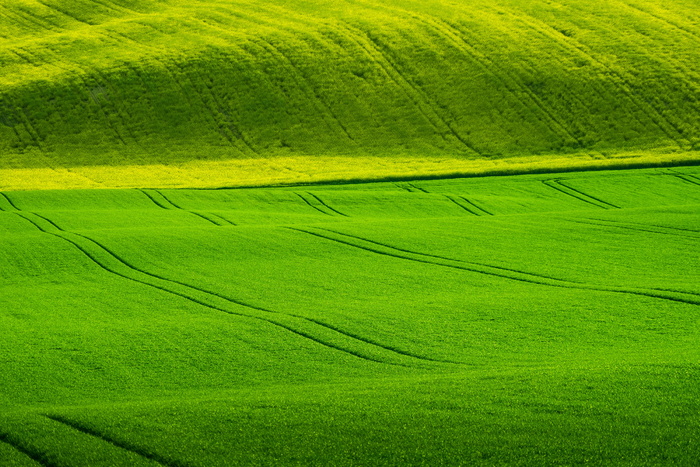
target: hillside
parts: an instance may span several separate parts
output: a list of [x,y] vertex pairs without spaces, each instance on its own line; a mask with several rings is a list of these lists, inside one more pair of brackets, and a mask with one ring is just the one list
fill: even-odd
[[0,466],[52,467],[381,466],[700,466],[700,319],[700,167],[689,167],[381,183],[239,189],[48,190],[0,192]]
[[453,2],[293,0],[283,2],[192,0],[5,0],[0,7],[0,189],[57,187],[227,185],[517,169],[697,160],[700,147],[700,12],[693,0],[611,2],[520,0]]

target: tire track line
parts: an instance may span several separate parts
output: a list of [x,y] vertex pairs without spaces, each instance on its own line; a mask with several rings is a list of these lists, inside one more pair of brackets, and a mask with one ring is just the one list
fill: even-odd
[[12,447],[12,448],[26,456],[38,464],[45,467],[59,467],[58,465],[48,460],[44,454],[31,449],[25,447],[19,443],[15,442],[11,437],[11,436],[1,431],[0,432],[0,441]]
[[20,211],[20,210],[14,203],[4,192],[0,192],[0,197],[5,200],[14,211]]
[[[223,226],[226,224],[236,226],[236,224],[216,214],[207,212],[206,214],[186,209],[175,203],[160,190],[154,189],[153,191],[162,197],[165,201],[171,205],[176,209],[184,211],[198,216],[218,226]],[[225,224],[220,224],[208,218],[208,216],[214,217],[222,220]]]
[[[93,239],[81,234],[65,231],[52,221],[36,213],[30,213],[24,211],[14,213],[29,222],[40,231],[64,240],[73,245],[98,266],[108,272],[137,283],[148,286],[179,297],[208,308],[228,314],[262,321],[315,342],[323,346],[372,362],[397,366],[409,366],[402,363],[387,361],[365,355],[352,349],[345,348],[312,335],[305,331],[297,329],[269,318],[245,313],[235,312],[206,302],[200,299],[167,287],[167,284],[175,284],[183,287],[189,291],[199,292],[209,298],[216,297],[232,304],[260,312],[274,314],[278,316],[285,316],[317,325],[346,337],[374,346],[377,350],[381,349],[396,354],[430,362],[451,363],[461,364],[463,363],[434,359],[417,355],[406,351],[397,351],[394,347],[384,345],[370,339],[360,337],[313,319],[288,313],[279,312],[248,304],[228,297],[175,280],[144,271],[134,266],[123,259],[106,247]],[[101,261],[92,253],[71,237],[77,237],[94,245],[109,256],[121,266],[127,268],[137,275],[147,276],[152,279],[139,279],[120,272]],[[31,219],[29,215],[38,217],[49,224],[59,232],[53,232],[42,227],[39,223]]]
[[476,209],[486,214],[487,215],[493,216],[495,215],[491,212],[478,205],[472,201],[468,199],[463,196],[459,196],[459,200],[460,199],[472,206]]
[[683,137],[682,132],[654,106],[641,100],[631,90],[630,82],[622,75],[604,63],[590,52],[585,45],[558,32],[547,23],[522,11],[521,15],[513,15],[522,22],[549,39],[564,46],[569,49],[575,49],[583,56],[605,70],[613,77],[610,81],[616,88],[656,126],[682,149],[689,149],[683,140],[690,144],[690,141]]
[[[466,39],[464,31],[460,28],[446,20],[435,18],[415,17],[440,32],[452,42],[456,47],[464,52],[480,65],[485,71],[502,83],[514,99],[522,104],[525,109],[530,110],[531,106],[527,104],[526,100],[518,95],[517,88],[523,93],[545,119],[537,118],[549,127],[552,132],[579,145],[579,147],[584,147],[582,141],[573,134],[543,103],[531,89],[519,81],[506,70],[501,68],[486,56],[477,52],[477,48]],[[500,70],[500,74],[493,70]]]
[[[148,192],[144,189],[137,189],[142,193],[148,197],[155,205],[162,209],[167,210],[179,210],[196,216],[205,220],[210,223],[220,227],[222,225],[210,219],[199,213],[181,208],[173,203],[158,190],[152,190],[160,196],[161,200],[159,201],[157,197]],[[173,206],[168,208],[168,205]]]
[[107,443],[120,449],[130,452],[155,463],[167,467],[187,467],[186,464],[171,460],[157,454],[151,453],[130,443],[119,441],[112,437],[106,435],[69,419],[63,416],[57,415],[44,415],[45,418],[61,424],[71,429],[106,442]]
[[[44,24],[37,21],[35,17],[28,15],[23,8],[18,8],[12,9],[5,5],[0,5],[5,11],[4,16],[14,23],[17,23],[22,25],[26,25],[30,24],[35,26],[34,28],[30,27],[31,30],[44,32],[46,31],[53,32],[62,31],[63,29],[58,30],[52,27],[49,27]],[[25,14],[20,14],[19,11],[21,11]],[[18,19],[12,19],[13,17]]]
[[412,183],[408,183],[408,185],[416,190],[424,193],[429,194],[430,192],[423,188],[415,185]]
[[333,216],[333,215],[326,211],[313,204],[309,201],[302,195],[299,193],[293,193],[305,202],[306,204],[317,211],[329,216]]
[[626,2],[620,1],[619,0],[618,4],[623,5],[629,8],[640,12],[645,15],[653,18],[660,22],[664,23],[684,33],[688,36],[692,37],[696,41],[700,40],[700,35],[697,34],[688,29],[683,27],[672,21],[656,14],[654,14],[643,9],[634,4]]
[[673,176],[683,181],[693,185],[700,186],[700,180],[699,180],[695,177],[691,175],[683,174],[678,174]]
[[208,212],[207,215],[208,215],[221,220],[226,224],[233,226],[237,226],[237,224],[218,214],[210,212]]
[[447,199],[456,205],[463,210],[475,216],[480,216],[480,214],[478,214],[455,200],[453,196],[449,195],[444,195]]
[[560,180],[556,180],[557,184],[567,189],[577,193],[584,197],[589,198],[615,209],[621,209],[620,206],[615,205],[592,195],[583,192],[568,185],[564,183]]
[[71,19],[79,23],[84,24],[88,26],[95,26],[98,24],[89,22],[79,18],[76,16],[64,10],[59,8],[54,5],[47,4],[42,0],[34,0],[38,3],[43,5],[49,9],[54,10]]
[[384,72],[415,106],[424,117],[445,141],[449,142],[440,126],[441,126],[456,138],[460,144],[470,151],[480,156],[484,155],[457,132],[453,126],[444,118],[439,113],[434,103],[431,103],[429,97],[418,87],[410,83],[380,46],[364,31],[356,28],[346,22],[341,22],[334,25],[340,29],[344,29],[348,38],[362,49],[369,58],[378,65]]
[[349,217],[349,216],[337,210],[326,203],[319,197],[316,195],[310,192],[306,192],[307,194],[316,200],[322,205],[331,211],[334,212],[339,215],[345,217]]
[[[674,232],[667,232],[656,230],[643,229],[626,225],[621,225],[611,224],[613,221],[585,218],[588,220],[597,222],[588,222],[576,219],[564,219],[570,222],[605,227],[616,228],[644,232],[660,234],[677,236],[694,239],[700,239],[700,236],[695,236]],[[663,227],[653,226],[648,227],[663,229]]]
[[[355,143],[356,141],[347,128],[333,111],[331,107],[321,98],[297,65],[277,46],[269,40],[259,36],[252,36],[246,32],[237,36],[246,38],[253,43],[257,44],[269,54],[276,57],[282,62],[287,64],[293,72],[294,76],[299,78],[294,80],[299,84],[305,94],[313,101],[327,125],[332,129],[335,123],[348,140]],[[243,14],[239,11],[229,14],[252,24],[263,25],[280,30],[286,30],[299,37],[306,32],[299,29],[291,28],[288,23],[283,23],[278,20],[280,16],[279,10],[284,11],[283,16],[288,17],[293,15],[297,17],[297,21],[302,21],[309,25],[308,17],[301,20],[301,16],[290,10],[279,7],[257,5],[258,10],[254,10],[258,15]],[[232,37],[230,26],[221,21],[217,22],[223,26],[216,26],[207,22],[203,24],[208,27],[215,27]],[[272,20],[263,20],[258,14],[264,9],[269,16],[270,12],[266,8],[276,9],[279,13],[272,13]],[[317,22],[312,22],[313,26],[317,26]],[[330,116],[330,123],[327,117]],[[250,5],[241,5],[245,7]]]
[[[174,61],[173,63],[180,71],[183,76],[186,76],[194,91],[205,108],[208,112],[212,122],[222,137],[233,147],[237,149],[244,155],[254,155],[259,156],[260,154],[250,143],[237,126],[230,120],[226,124],[217,119],[217,114],[227,116],[227,112],[211,90],[210,86],[205,83],[204,79],[197,69],[197,67],[192,68],[202,89],[200,90],[193,79],[185,71],[180,64]],[[205,100],[205,95],[204,88],[206,92],[209,101]],[[240,144],[235,143],[240,141]]]
[[[90,99],[96,106],[107,127],[112,131],[117,139],[122,145],[126,146],[127,142],[112,121],[111,114],[107,113],[102,103],[102,100],[98,101],[89,91],[93,87],[86,78],[91,75],[87,70],[77,63],[73,62],[74,69],[68,67],[59,65],[61,62],[60,57],[51,61],[39,56],[35,53],[26,49],[19,49],[47,65],[51,66],[66,73],[82,83],[84,87],[83,91],[88,91],[88,95]],[[131,130],[125,125],[123,117],[117,107],[113,105],[116,115],[128,132]],[[32,60],[19,54],[15,49],[14,53],[28,62],[38,67]],[[110,86],[107,82],[103,83],[93,77],[94,84]],[[98,75],[104,82],[105,78],[95,69],[95,75]],[[136,138],[131,134],[132,138]]]
[[[539,276],[529,273],[473,263],[468,265],[456,264],[458,260],[442,258],[442,262],[431,260],[427,254],[391,247],[357,237],[353,237],[355,242],[348,240],[346,234],[341,234],[347,239],[342,239],[326,236],[318,232],[288,227],[290,229],[373,253],[395,258],[470,272],[533,284],[572,289],[589,290],[634,295],[683,303],[691,305],[700,306],[700,298],[688,298],[656,293],[652,290],[638,288],[630,289],[614,286],[601,286]],[[676,295],[695,295],[684,292]],[[502,271],[511,272],[507,275]],[[356,240],[360,240],[359,245]]]
[[[349,140],[354,143],[355,139],[352,137],[347,128],[340,120],[330,107],[318,94],[305,76],[294,62],[290,59],[288,55],[283,52],[275,45],[268,40],[261,37],[256,37],[249,36],[250,40],[257,43],[262,43],[261,47],[267,50],[271,55],[280,57],[278,59],[287,65],[292,71],[294,76],[299,77],[295,81],[303,88],[305,88],[305,94],[311,97],[313,101],[317,103],[317,108],[323,117],[330,116],[330,120],[334,123]],[[329,128],[333,128],[333,124],[329,122],[327,118],[324,118]]]
[[605,206],[593,201],[577,195],[575,191],[573,193],[570,191],[565,189],[566,187],[562,185],[556,180],[542,180],[542,183],[546,186],[562,193],[568,196],[593,206],[603,209],[610,209]]
[[[212,220],[204,214],[194,211],[185,209],[179,205],[175,203],[163,193],[159,190],[155,189],[153,191],[159,195],[165,201],[176,209],[193,214],[215,225],[219,226],[223,226],[223,224],[220,224]],[[227,225],[236,225],[224,219],[219,216],[215,216],[224,220]],[[213,214],[208,214],[213,216]]]
[[[396,247],[383,243],[352,235],[325,228],[316,227],[317,230],[321,230],[346,237],[352,238],[364,242],[370,243],[393,250],[395,250],[419,256],[423,256],[428,258],[432,258],[469,265],[474,265],[482,267],[490,268],[543,278],[543,279],[560,280],[554,277],[507,268],[499,266],[488,265],[483,263],[473,262],[442,256],[425,253],[416,252],[409,250]],[[576,281],[566,281],[576,283]]]

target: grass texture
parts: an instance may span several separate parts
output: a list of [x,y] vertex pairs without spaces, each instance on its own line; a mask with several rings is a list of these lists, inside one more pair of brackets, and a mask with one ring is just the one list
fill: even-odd
[[696,465],[700,459],[699,325],[700,169],[682,167],[459,179],[219,190],[163,189],[7,191],[0,194],[0,422],[0,465],[88,466],[345,465]]
[[454,1],[292,0],[275,2],[248,0],[5,0],[0,7],[0,185],[5,189],[37,189],[49,187],[165,187],[255,185],[341,179],[375,179],[393,176],[521,171],[696,161],[700,141],[700,102],[697,97],[700,68],[700,17],[695,0],[593,2],[582,0],[496,0]]

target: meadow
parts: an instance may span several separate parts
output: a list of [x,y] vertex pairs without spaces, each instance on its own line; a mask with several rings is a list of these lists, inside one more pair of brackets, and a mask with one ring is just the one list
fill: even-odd
[[688,167],[440,180],[217,190],[167,189],[17,191],[0,194],[0,320],[4,338],[0,342],[0,465],[90,466],[105,465],[213,466],[218,465],[566,465],[584,463],[612,465],[695,464],[699,458],[700,397],[698,384],[700,280],[700,169]]

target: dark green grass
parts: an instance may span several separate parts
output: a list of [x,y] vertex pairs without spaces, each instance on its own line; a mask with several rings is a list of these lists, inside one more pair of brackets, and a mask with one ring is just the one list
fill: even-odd
[[0,198],[0,325],[4,333],[0,345],[0,465],[395,465],[532,464],[695,465],[698,461],[699,276],[700,190],[697,167],[367,184],[228,190],[129,190],[6,192]]

